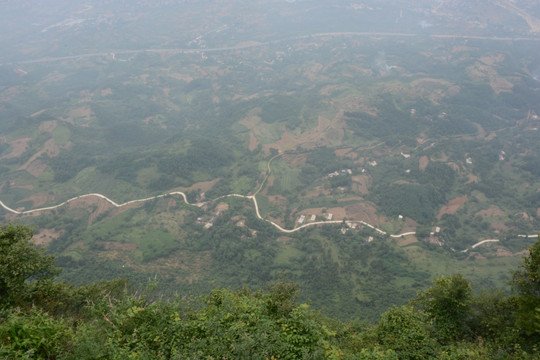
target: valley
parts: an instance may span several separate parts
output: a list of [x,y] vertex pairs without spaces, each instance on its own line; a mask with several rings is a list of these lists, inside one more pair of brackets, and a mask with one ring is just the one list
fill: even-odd
[[[245,5],[233,0],[218,4],[165,1],[154,6],[138,0],[133,7],[96,1],[84,9],[66,2],[65,8],[33,14],[32,26],[23,27],[0,14],[13,35],[0,37],[5,52],[0,56],[0,220],[35,227],[34,242],[56,256],[64,280],[79,283],[124,277],[141,286],[154,277],[165,297],[180,292],[200,294],[218,286],[259,288],[282,274],[299,285],[304,299],[335,317],[372,320],[391,305],[403,303],[428,286],[434,277],[462,272],[477,288],[499,287],[508,292],[509,276],[540,229],[540,98],[538,37],[534,4],[521,0],[511,12],[505,2],[411,4],[401,1],[326,2],[322,1],[273,2],[255,1]],[[15,5],[3,4],[6,15]]]

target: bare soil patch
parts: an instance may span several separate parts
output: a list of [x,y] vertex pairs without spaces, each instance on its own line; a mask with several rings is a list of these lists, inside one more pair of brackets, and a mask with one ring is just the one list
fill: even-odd
[[268,199],[272,204],[284,207],[288,205],[289,202],[287,198],[281,195],[270,195],[266,197],[268,198]]
[[353,183],[353,191],[357,191],[361,193],[362,194],[369,194],[369,186],[371,185],[371,181],[369,176],[367,175],[357,175],[359,176],[354,176],[352,177]]
[[487,218],[500,217],[505,217],[506,215],[503,210],[502,210],[498,207],[494,205],[487,209],[479,211],[476,215],[481,216],[485,219]]
[[114,250],[127,251],[131,251],[135,250],[138,246],[137,244],[129,243],[124,243],[108,241],[109,242],[103,242],[103,244],[106,250]]
[[490,79],[490,84],[494,91],[498,94],[502,92],[512,92],[512,90],[514,86],[511,82],[503,78],[499,77],[494,77],[496,78]]
[[355,204],[344,207],[348,218],[355,220],[361,220],[366,222],[372,225],[379,227],[381,223],[385,221],[385,216],[378,216],[376,208],[368,204],[359,202]]
[[345,157],[353,159],[353,160],[358,158],[358,154],[355,152],[350,152],[354,149],[350,148],[346,148],[344,149],[337,149],[333,152],[339,157]]
[[112,208],[112,205],[104,199],[98,197],[90,196],[88,197],[80,198],[72,201],[66,206],[70,209],[82,208],[90,212],[88,220],[88,225],[91,225],[98,216]]
[[405,236],[407,237],[398,238],[397,241],[398,246],[403,247],[418,242],[418,239],[414,236]]
[[405,216],[403,225],[401,228],[399,232],[401,233],[408,232],[412,232],[417,230],[418,224],[415,220],[412,219]]
[[174,73],[170,73],[169,76],[175,79],[188,82],[189,84],[192,80],[193,82],[193,77],[187,74]]
[[259,144],[259,142],[258,140],[253,133],[254,132],[250,132],[250,139],[249,146],[249,150],[252,151],[256,150]]
[[428,157],[424,155],[419,160],[419,169],[423,171],[424,171],[429,163],[429,159]]
[[472,174],[468,174],[468,179],[466,183],[466,184],[473,183],[478,183],[479,179],[478,176]]
[[52,133],[57,126],[57,121],[55,120],[48,120],[50,121],[45,121],[40,124],[39,128],[39,132],[42,133]]
[[205,192],[211,189],[221,178],[217,178],[209,181],[198,182],[185,189],[189,191],[199,189],[200,191]]
[[45,142],[43,149],[35,154],[23,165],[16,170],[25,170],[29,173],[35,177],[39,177],[44,170],[48,167],[42,162],[38,159],[41,155],[45,154],[49,157],[53,157],[58,155],[60,150],[58,146],[55,144],[54,139],[51,138]]
[[101,91],[101,96],[104,97],[112,94],[112,90],[111,88],[107,88],[102,90]]
[[318,186],[314,188],[310,188],[305,194],[304,196],[300,195],[300,198],[315,198],[317,197],[330,195],[331,192],[330,189],[326,189],[322,186]]
[[83,106],[78,108],[72,109],[65,115],[68,117],[64,117],[63,120],[71,124],[76,124],[82,126],[87,126],[91,121],[91,117],[94,113],[89,106]]
[[328,96],[332,94],[335,90],[338,90],[343,87],[339,85],[326,85],[328,86],[324,86],[319,92],[320,95]]
[[289,166],[294,167],[304,166],[307,160],[307,154],[302,154],[294,155],[286,154],[281,157],[282,160],[286,162]]
[[284,244],[288,244],[292,239],[291,237],[285,236],[281,236],[276,239],[276,241],[279,243]]
[[22,139],[17,139],[9,143],[12,149],[10,153],[2,157],[2,159],[6,158],[14,158],[18,157],[24,153],[29,147],[28,144],[32,139],[30,138],[20,138]]
[[168,213],[171,209],[172,208],[176,207],[177,203],[175,199],[171,198],[170,198],[167,204],[167,211]]
[[468,199],[468,195],[463,195],[463,196],[455,198],[449,201],[448,204],[444,205],[440,210],[438,215],[437,216],[438,219],[441,219],[444,214],[454,214],[458,210],[461,205],[465,203]]
[[29,196],[21,200],[20,201],[20,202],[31,201],[33,202],[32,208],[37,208],[41,207],[48,202],[54,200],[54,196],[49,194],[48,192],[39,192],[41,193],[36,193]]
[[[309,208],[298,212],[298,214],[310,215],[313,214],[318,216],[325,217],[326,217],[330,212],[333,216],[332,220],[339,220],[339,221],[347,217],[347,213],[343,207],[338,207],[326,208],[320,207],[318,208]],[[327,209],[325,213],[323,213],[323,209]]]
[[59,237],[62,233],[62,232],[51,229],[42,228],[36,233],[35,233],[30,241],[32,243],[39,246],[48,246],[51,242]]
[[509,229],[508,225],[507,227],[504,221],[498,221],[490,224],[490,229],[496,231],[504,231]]
[[229,205],[226,203],[225,202],[221,202],[216,206],[216,210],[218,214],[228,210],[229,209]]
[[47,167],[46,163],[45,165],[41,160],[36,159],[36,160],[26,166],[25,169],[28,173],[35,177],[39,177]]
[[321,79],[326,77],[319,75],[320,71],[323,69],[323,65],[319,63],[315,63],[310,67],[309,68],[304,70],[303,73],[309,80],[313,81],[317,80],[321,80]]
[[498,246],[496,255],[499,257],[515,256],[514,255],[514,254],[508,250],[504,248]]
[[270,148],[276,148],[283,151],[287,150],[294,149],[299,145],[306,149],[311,149],[326,145],[332,145],[340,143],[342,140],[344,135],[343,112],[341,111],[331,120],[321,116],[319,116],[317,127],[312,130],[309,130],[299,135],[292,134],[283,127],[281,130],[282,134],[280,140],[273,143],[263,145],[263,149],[268,152]]
[[338,200],[338,203],[342,202],[357,201],[362,201],[363,199],[364,198],[353,196],[349,196],[351,197],[345,197]]

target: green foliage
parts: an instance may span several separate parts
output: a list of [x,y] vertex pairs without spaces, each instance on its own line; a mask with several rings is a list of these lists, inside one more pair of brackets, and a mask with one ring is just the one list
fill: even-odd
[[520,266],[519,270],[514,273],[513,282],[514,289],[516,293],[516,299],[518,307],[518,323],[526,334],[533,339],[534,345],[540,346],[540,254],[540,238],[529,250],[529,255],[524,258],[523,265]]
[[374,329],[376,339],[383,348],[395,351],[400,359],[424,359],[434,357],[437,351],[437,344],[434,338],[431,337],[431,326],[428,315],[421,311],[417,311],[411,306],[393,307],[381,315],[381,319]]
[[430,185],[408,184],[396,184],[384,189],[381,187],[375,195],[378,204],[388,215],[395,216],[400,214],[414,219],[419,222],[424,224],[429,223],[433,220],[436,211],[445,200],[444,195]]
[[[538,249],[535,245],[514,279],[518,295],[508,298],[499,292],[485,293],[472,297],[470,284],[460,275],[438,278],[430,289],[419,294],[414,302],[421,310],[411,306],[393,307],[382,314],[380,320],[370,329],[325,318],[305,303],[298,303],[298,287],[281,280],[269,284],[267,291],[216,289],[201,298],[178,297],[168,300],[158,299],[149,295],[134,295],[127,290],[125,280],[98,283],[82,286],[51,282],[50,277],[56,272],[32,273],[36,280],[18,279],[20,287],[14,287],[3,280],[5,299],[18,300],[4,303],[0,315],[0,357],[7,359],[218,359],[341,359],[348,360],[371,359],[476,359],[499,358],[521,359],[534,358],[537,335],[534,321],[538,320],[539,308],[529,308],[530,288],[536,286],[534,274]],[[18,247],[51,270],[50,258],[27,243],[32,232],[24,226],[7,225],[2,228],[3,249],[13,250]],[[319,264],[324,277],[336,279],[336,269],[329,266],[327,253]],[[532,332],[522,335],[516,325],[515,313],[519,314],[518,324],[522,326],[525,314],[531,317]],[[3,251],[0,264],[4,269],[21,257],[11,256],[11,251]],[[372,264],[375,272],[367,274],[380,282],[388,281],[375,275],[389,264]],[[37,286],[42,279],[47,279],[46,285]],[[367,262],[366,258],[357,258],[357,262]],[[239,205],[232,201],[231,207]]]
[[50,284],[50,280],[59,273],[59,269],[54,267],[54,257],[46,255],[44,249],[32,246],[29,242],[34,232],[28,227],[9,224],[7,225],[0,225],[0,307],[23,304],[37,294],[46,290]]
[[421,309],[427,313],[429,317],[433,322],[437,339],[443,343],[465,338],[470,334],[466,320],[469,318],[471,294],[472,289],[470,283],[460,274],[457,275],[441,277],[435,280],[433,286],[428,290],[418,294],[418,298],[413,301]]
[[61,319],[53,317],[37,308],[32,308],[29,312],[25,313],[18,310],[14,310],[8,313],[6,319],[0,323],[0,358],[5,359],[55,359],[67,345],[71,336],[71,330]]

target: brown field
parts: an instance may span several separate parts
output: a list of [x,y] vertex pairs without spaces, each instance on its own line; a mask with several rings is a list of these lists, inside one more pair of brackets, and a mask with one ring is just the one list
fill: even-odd
[[418,242],[418,239],[414,236],[405,236],[407,237],[398,238],[397,241],[398,246],[402,247]]
[[104,97],[112,94],[112,90],[111,88],[107,88],[102,90],[101,91],[101,96]]
[[454,214],[458,210],[461,205],[465,203],[468,199],[468,195],[463,195],[463,196],[455,198],[451,200],[445,205],[441,208],[437,217],[439,220],[445,214]]
[[306,149],[312,149],[320,146],[338,144],[342,140],[344,135],[343,112],[339,112],[332,120],[319,116],[317,127],[312,130],[309,130],[297,136],[290,133],[283,128],[281,138],[276,142],[263,145],[264,152],[269,152],[269,148],[276,148],[283,151],[287,150],[294,149],[299,145]]
[[504,221],[498,221],[490,224],[490,229],[495,231],[496,232],[504,231],[509,229],[508,225],[507,227]]
[[[314,214],[323,217],[327,215],[325,214],[332,213],[333,215],[333,219],[331,220],[341,220],[348,216],[344,208],[340,207],[325,208],[319,207],[321,208],[313,208],[305,209],[300,212],[297,213],[300,214],[310,214],[308,215]],[[323,209],[326,209],[326,213],[323,213]]]
[[267,197],[270,202],[275,205],[280,206],[286,207],[287,206],[289,202],[288,199],[281,195],[269,195]]
[[353,183],[353,190],[356,191],[360,192],[362,194],[369,194],[369,187],[371,184],[370,177],[367,175],[357,175],[359,176],[354,176],[352,177]]
[[31,195],[21,200],[20,201],[20,202],[31,201],[33,202],[32,208],[38,208],[55,199],[54,195],[51,195],[47,192],[40,192]]
[[423,171],[423,169],[424,171],[429,163],[429,159],[428,157],[424,155],[419,160],[419,169]]
[[43,173],[47,167],[47,165],[42,162],[42,161],[38,159],[27,165],[25,169],[28,173],[37,178],[38,177]]
[[259,144],[259,142],[258,140],[253,133],[254,132],[250,132],[249,150],[252,151],[256,150]]
[[355,220],[361,220],[378,227],[386,221],[386,217],[377,215],[377,211],[376,208],[368,204],[359,202],[355,204],[346,206],[345,209],[347,218]]
[[32,243],[39,246],[48,246],[51,242],[59,237],[62,233],[53,229],[49,229],[43,228],[37,232],[35,233],[30,241]]
[[468,174],[468,179],[466,183],[466,184],[473,183],[478,183],[479,179],[478,176],[472,174]]
[[22,139],[17,139],[9,143],[12,149],[10,153],[2,157],[2,159],[4,158],[8,159],[9,158],[14,158],[18,157],[24,153],[28,148],[28,143],[33,139],[29,138],[20,138]]
[[189,191],[194,190],[199,190],[203,192],[205,192],[211,189],[221,178],[217,178],[209,181],[198,182],[185,189],[185,190]]
[[66,117],[62,118],[62,120],[69,123],[74,125],[76,124],[82,126],[88,126],[91,120],[91,116],[95,115],[89,106],[83,106],[78,108],[72,109],[67,113]]
[[45,121],[40,124],[39,128],[39,132],[42,133],[52,133],[57,126],[57,121],[55,120],[48,120],[50,121]]
[[506,217],[506,215],[503,210],[496,206],[492,206],[487,209],[479,211],[476,215],[481,216],[485,219],[487,218],[500,217]]
[[54,139],[51,138],[45,142],[43,149],[35,154],[23,165],[16,170],[24,170],[26,171],[35,177],[39,177],[46,168],[47,167],[42,161],[38,159],[41,155],[45,154],[49,157],[53,157],[58,155],[60,151],[59,147],[55,144]]
[[282,156],[281,155],[281,160],[286,161],[289,166],[294,167],[304,166],[307,160],[307,154],[301,154],[295,155],[287,154]]

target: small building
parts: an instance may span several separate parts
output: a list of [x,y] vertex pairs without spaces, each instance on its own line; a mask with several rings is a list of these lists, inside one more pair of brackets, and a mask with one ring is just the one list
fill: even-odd
[[332,220],[333,216],[333,214],[332,213],[328,213],[326,217],[327,220]]
[[312,214],[310,220],[312,222],[316,220],[316,215],[314,214]]
[[300,224],[301,224],[305,221],[305,217],[306,216],[302,215],[298,218],[297,222]]

